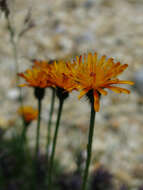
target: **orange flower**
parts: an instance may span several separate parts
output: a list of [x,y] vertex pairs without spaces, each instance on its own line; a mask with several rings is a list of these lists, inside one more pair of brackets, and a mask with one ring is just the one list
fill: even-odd
[[79,90],[81,90],[79,97],[79,99],[89,92],[91,90],[93,91],[94,101],[94,108],[98,113],[100,104],[99,103],[99,95],[107,95],[107,91],[105,91],[105,88],[109,89],[117,93],[124,93],[128,94],[131,92],[128,90],[120,87],[114,86],[112,85],[117,84],[126,84],[133,85],[134,83],[130,81],[120,80],[116,77],[120,74],[129,66],[127,64],[121,65],[120,62],[114,63],[114,62],[113,58],[106,59],[106,56],[102,56],[98,61],[97,56],[97,54],[92,55],[90,52],[87,57],[86,54],[82,60],[82,56],[76,58],[75,62],[74,60],[74,65],[76,65],[72,71],[73,79],[77,82],[77,86]]
[[26,124],[28,124],[32,121],[37,119],[38,115],[38,113],[37,109],[35,109],[31,106],[22,106],[24,107],[20,107],[18,110],[18,114],[23,117]]
[[50,80],[55,87],[58,87],[64,89],[66,91],[70,92],[74,89],[76,88],[76,84],[74,80],[71,78],[71,74],[72,64],[70,62],[58,61],[54,61],[53,64],[50,64],[50,69],[44,69],[44,70],[48,75],[49,73],[50,79]]
[[28,69],[23,73],[19,73],[18,75],[26,80],[27,83],[19,85],[21,87],[27,86],[34,87],[45,88],[50,86],[53,84],[51,84],[49,76],[44,71],[37,67],[33,67],[32,69]]

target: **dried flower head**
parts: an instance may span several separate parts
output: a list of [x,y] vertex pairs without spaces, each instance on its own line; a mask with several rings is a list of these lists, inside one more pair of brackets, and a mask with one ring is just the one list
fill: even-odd
[[22,106],[24,107],[20,107],[18,110],[18,114],[23,117],[26,124],[28,124],[34,120],[36,120],[38,116],[38,112],[36,108],[35,110],[32,106]]
[[44,71],[37,67],[33,67],[32,69],[28,69],[23,73],[19,73],[18,75],[26,80],[27,83],[23,84],[20,85],[20,87],[28,86],[33,87],[45,88],[53,85],[52,84],[50,81],[50,77],[49,79],[48,73],[47,75]]
[[130,91],[124,88],[113,86],[116,84],[126,84],[133,85],[134,83],[130,81],[120,80],[116,77],[120,74],[129,66],[127,64],[123,64],[123,65],[119,62],[115,63],[113,59],[113,58],[106,59],[106,56],[103,56],[99,59],[97,59],[97,54],[92,55],[90,52],[87,57],[85,54],[83,59],[82,60],[82,56],[76,58],[75,62],[74,60],[74,65],[76,65],[72,71],[73,79],[78,83],[77,88],[81,91],[79,97],[80,98],[82,97],[90,91],[91,92],[92,91],[93,92],[94,100],[94,107],[95,111],[99,112],[99,105],[100,107],[99,100],[100,94],[103,95],[107,95],[107,91],[105,91],[105,88],[109,89],[117,93],[125,93],[129,95]]

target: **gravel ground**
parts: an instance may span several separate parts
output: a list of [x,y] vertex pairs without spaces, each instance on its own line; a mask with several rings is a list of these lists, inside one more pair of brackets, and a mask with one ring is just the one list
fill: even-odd
[[[128,80],[133,80],[138,84],[138,71],[142,71],[143,76],[143,50],[143,0],[79,0],[58,0],[53,2],[52,0],[42,0],[42,4],[39,0],[28,1],[12,0],[9,3],[11,14],[11,23],[15,31],[15,39],[17,46],[19,70],[22,71],[31,65],[30,59],[70,59],[76,55],[84,53],[97,51],[100,56],[104,54],[122,63],[126,63],[130,66],[120,78]],[[142,117],[143,113],[143,95],[141,91],[143,83],[143,79],[136,88],[128,88],[133,92],[129,95],[120,95],[112,93],[105,97],[101,101],[101,111],[97,114],[93,147],[93,163],[90,169],[94,169],[98,163],[103,164],[110,169],[120,183],[125,183],[134,188],[142,184],[143,174],[143,121]],[[75,168],[75,162],[73,153],[79,149],[85,150],[86,145],[86,139],[88,131],[89,115],[90,110],[88,103],[84,98],[80,101],[77,100],[77,93],[72,93],[71,97],[66,101],[64,109],[64,115],[62,119],[60,132],[58,141],[57,156],[62,159],[62,163],[69,171]],[[5,126],[9,125],[17,119],[16,111],[18,107],[18,103],[17,98],[19,93],[15,85],[15,64],[9,32],[7,28],[7,21],[2,13],[0,13],[0,104],[0,125]],[[43,112],[42,111],[41,145],[43,152],[46,139],[46,125],[50,104],[50,90],[47,90],[47,94],[44,101]],[[33,94],[32,89],[24,88],[23,95],[25,104],[36,106],[36,102],[33,98]],[[28,132],[31,146],[33,146],[35,135],[35,127],[36,123],[34,121]],[[57,119],[55,113],[53,123]],[[27,24],[25,18],[30,18]],[[27,31],[26,24],[30,26]],[[9,133],[6,133],[6,137],[9,137]],[[21,34],[20,40],[17,36]],[[58,104],[54,110],[57,110]]]

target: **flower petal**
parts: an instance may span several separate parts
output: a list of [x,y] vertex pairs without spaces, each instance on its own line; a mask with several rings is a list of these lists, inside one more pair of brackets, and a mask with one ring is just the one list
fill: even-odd
[[107,88],[117,93],[122,93],[129,94],[131,92],[129,90],[122,88],[118,87],[108,86]]
[[107,95],[107,91],[103,90],[105,89],[99,88],[97,89],[100,93],[101,94],[105,96]]
[[81,99],[89,90],[90,89],[85,89],[81,91],[78,97],[78,99]]
[[135,83],[131,81],[125,81],[117,79],[114,80],[109,80],[109,82],[105,82],[106,85],[119,84],[124,84],[133,85]]
[[96,90],[94,92],[94,108],[96,112],[98,112],[100,107],[99,98],[99,96]]
[[22,84],[18,85],[18,87],[24,87],[29,85],[27,84]]
[[124,81],[120,80],[115,84],[123,84],[134,85],[134,82],[130,81]]

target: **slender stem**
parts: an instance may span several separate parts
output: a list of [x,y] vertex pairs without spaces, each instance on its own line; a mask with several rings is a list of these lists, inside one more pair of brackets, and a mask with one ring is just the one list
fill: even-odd
[[34,164],[33,167],[34,167],[33,172],[34,172],[33,175],[33,180],[31,186],[32,184],[32,189],[38,189],[38,175],[39,169],[38,171],[39,163],[39,145],[40,129],[41,113],[42,103],[42,99],[41,99],[37,97],[38,105],[38,117],[37,124],[36,139],[35,154],[35,156],[33,164]]
[[15,32],[10,22],[10,20],[8,16],[7,18],[8,28],[10,36],[10,40],[13,47],[13,50],[15,62],[16,70],[15,69],[17,78],[15,79],[17,79],[16,81],[18,84],[19,80],[19,76],[18,78],[17,74],[19,71],[18,59],[17,50],[16,43],[14,39],[15,33]]
[[90,123],[89,134],[88,138],[87,151],[87,156],[86,165],[83,177],[82,188],[80,189],[85,190],[86,190],[87,181],[88,177],[89,167],[91,159],[92,149],[92,144],[94,129],[95,113],[94,109],[94,105],[92,103],[91,105],[91,110]]
[[27,126],[25,124],[25,127],[23,126],[21,137],[21,144],[22,148],[24,148],[24,144],[26,140],[26,138]]
[[[15,63],[15,68],[16,82],[16,86],[17,86],[19,90],[20,95],[19,96],[20,106],[23,107],[22,91],[21,87],[19,87],[18,86],[19,84],[19,76],[17,75],[19,71],[18,56],[17,47],[18,43],[16,43],[14,39],[15,33],[15,32],[10,22],[9,16],[5,17],[7,18],[8,28],[10,36],[10,40],[13,48],[13,52]],[[23,116],[22,115],[23,127],[25,127],[25,124]]]
[[52,180],[53,165],[54,158],[56,145],[58,133],[59,127],[61,116],[63,106],[64,100],[60,100],[59,105],[57,120],[54,134],[53,142],[52,147],[52,151],[50,159],[50,163],[49,166],[50,166],[49,170],[48,183],[49,185],[48,190],[51,190]]
[[56,95],[55,89],[52,89],[52,93],[51,102],[50,111],[48,124],[48,128],[47,141],[47,147],[46,148],[47,152],[47,156],[49,157],[50,145],[51,133],[51,129],[52,117],[54,109],[55,97],[55,93]]
[[23,124],[23,127],[20,140],[20,145],[19,149],[21,153],[20,156],[21,154],[21,158],[20,159],[24,161],[26,154],[25,148],[26,140],[26,135],[28,127],[27,127],[25,123],[25,127]]
[[38,116],[37,127],[36,140],[35,154],[36,158],[38,158],[39,148],[39,141],[40,127],[41,113],[42,102],[41,99],[38,99]]

